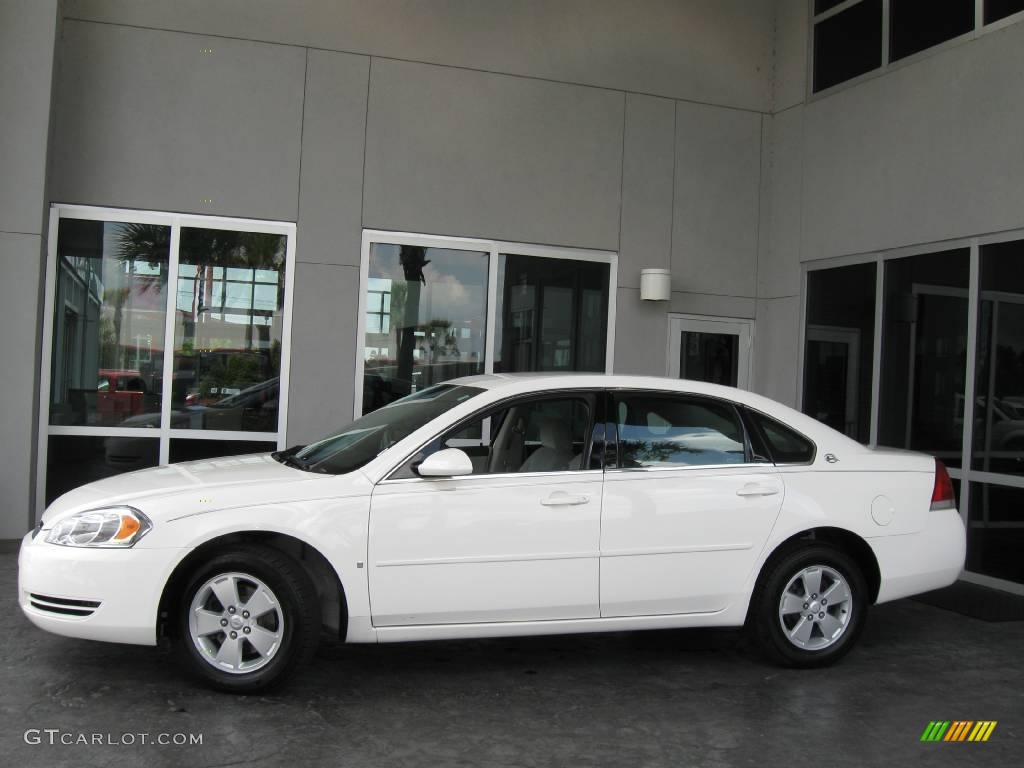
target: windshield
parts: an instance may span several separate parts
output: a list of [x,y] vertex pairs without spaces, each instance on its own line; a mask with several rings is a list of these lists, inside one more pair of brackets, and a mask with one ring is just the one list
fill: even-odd
[[402,398],[356,420],[341,430],[292,454],[289,462],[302,469],[333,474],[347,473],[362,467],[382,452],[449,409],[481,393],[482,389],[466,386],[440,384]]

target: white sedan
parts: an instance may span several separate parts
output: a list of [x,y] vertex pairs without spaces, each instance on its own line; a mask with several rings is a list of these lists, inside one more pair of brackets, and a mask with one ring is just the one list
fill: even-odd
[[56,500],[21,544],[18,599],[26,616],[40,628],[66,636],[147,645],[169,636],[188,667],[221,689],[249,692],[278,681],[311,656],[323,629],[350,643],[715,626],[749,626],[769,658],[791,666],[818,666],[835,661],[854,646],[870,605],[949,585],[959,576],[965,557],[965,533],[946,469],[933,457],[904,451],[869,449],[799,412],[749,392],[702,383],[641,377],[579,374],[479,376],[433,386],[375,411],[319,442],[281,452],[185,463],[129,473],[80,487]]

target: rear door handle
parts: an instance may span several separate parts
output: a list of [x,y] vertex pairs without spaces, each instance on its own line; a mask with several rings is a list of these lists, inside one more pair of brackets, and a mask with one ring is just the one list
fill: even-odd
[[767,496],[779,494],[779,489],[776,487],[765,485],[758,483],[747,483],[736,491],[736,495],[741,497],[756,496]]
[[556,491],[548,497],[540,502],[542,506],[565,506],[585,504],[589,502],[589,497],[585,495],[581,495],[569,494],[562,491]]

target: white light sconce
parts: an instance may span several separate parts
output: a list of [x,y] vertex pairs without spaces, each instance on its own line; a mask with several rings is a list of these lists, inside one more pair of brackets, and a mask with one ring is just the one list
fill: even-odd
[[645,301],[669,301],[671,297],[671,273],[669,269],[653,268],[641,269],[640,286],[641,299]]

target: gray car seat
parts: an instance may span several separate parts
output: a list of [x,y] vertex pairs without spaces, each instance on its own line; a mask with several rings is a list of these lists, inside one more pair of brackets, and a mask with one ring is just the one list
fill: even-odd
[[541,446],[534,451],[523,463],[519,469],[520,472],[544,472],[568,470],[576,456],[573,450],[572,437],[570,429],[563,421],[555,419],[547,419],[540,424],[540,438]]

